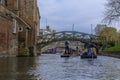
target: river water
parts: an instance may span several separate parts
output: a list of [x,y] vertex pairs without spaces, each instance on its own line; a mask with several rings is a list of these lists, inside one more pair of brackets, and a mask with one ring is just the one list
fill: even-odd
[[0,80],[120,80],[120,59],[109,57],[102,56],[98,56],[98,58],[93,60],[91,59],[81,59],[80,56],[67,58],[62,58],[61,59],[60,54],[44,54],[44,55],[37,57],[21,57],[17,58],[13,57],[9,58],[0,58]]

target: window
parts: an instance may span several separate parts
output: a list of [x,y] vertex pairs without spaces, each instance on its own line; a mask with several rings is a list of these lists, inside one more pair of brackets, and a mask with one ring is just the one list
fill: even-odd
[[31,19],[33,16],[33,12],[34,8],[33,10],[34,6],[34,0],[24,0],[23,5],[23,15],[26,16],[26,15],[30,17]]
[[2,0],[0,0],[0,4],[2,4]]
[[5,6],[8,6],[8,4],[7,0],[5,0]]
[[3,6],[8,6],[8,1],[6,0],[0,0],[0,4],[5,5]]
[[23,31],[23,27],[19,27],[19,32],[22,32]]
[[17,10],[18,10],[18,0],[14,0],[14,9]]

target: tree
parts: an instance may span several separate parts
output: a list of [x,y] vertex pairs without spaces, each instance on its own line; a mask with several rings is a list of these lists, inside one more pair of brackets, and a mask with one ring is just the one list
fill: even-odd
[[118,39],[117,43],[120,44],[120,32],[118,32]]
[[108,21],[106,22],[110,23],[113,21],[117,21],[120,20],[120,0],[108,0],[108,3],[106,4],[106,8],[104,21]]
[[111,44],[111,43],[114,44],[118,42],[118,33],[116,29],[117,28],[110,27],[106,27],[99,32],[99,36],[105,36],[107,40],[107,42]]

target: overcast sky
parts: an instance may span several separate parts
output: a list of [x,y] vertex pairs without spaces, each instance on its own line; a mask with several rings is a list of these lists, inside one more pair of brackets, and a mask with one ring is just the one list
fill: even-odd
[[72,26],[74,23],[74,30],[77,31],[89,33],[91,33],[91,23],[93,27],[93,28],[97,25],[95,24],[100,24],[102,20],[104,17],[105,6],[104,6],[106,2],[106,0],[38,0],[38,4],[40,12],[41,18],[40,24],[41,22],[40,28],[45,28],[46,26],[46,21],[47,19],[47,24],[52,28],[50,29],[55,29],[57,31],[71,31],[73,27]]

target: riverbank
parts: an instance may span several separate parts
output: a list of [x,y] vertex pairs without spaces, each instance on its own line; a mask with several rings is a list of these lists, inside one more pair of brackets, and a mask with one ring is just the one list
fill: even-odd
[[100,51],[98,55],[107,56],[118,58],[120,58],[120,51]]

